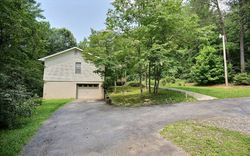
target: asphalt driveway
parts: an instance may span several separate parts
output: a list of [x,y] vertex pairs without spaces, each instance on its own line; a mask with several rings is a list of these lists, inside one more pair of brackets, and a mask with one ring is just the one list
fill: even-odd
[[66,105],[55,113],[50,119],[46,121],[42,127],[27,146],[26,145],[21,155],[30,156],[71,156],[94,155],[105,155],[109,156],[114,155],[178,155],[188,155],[170,142],[163,139],[159,134],[160,129],[164,127],[166,124],[180,120],[191,119],[204,119],[214,117],[250,117],[250,98],[242,98],[240,99],[231,99],[207,101],[192,103],[183,103],[171,105],[167,105],[133,108],[120,108],[107,105],[102,102],[75,102]]

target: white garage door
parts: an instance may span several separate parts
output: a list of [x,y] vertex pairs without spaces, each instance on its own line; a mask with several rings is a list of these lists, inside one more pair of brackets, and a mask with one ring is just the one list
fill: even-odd
[[102,87],[98,84],[77,84],[77,99],[92,100],[99,100],[103,99],[103,91]]

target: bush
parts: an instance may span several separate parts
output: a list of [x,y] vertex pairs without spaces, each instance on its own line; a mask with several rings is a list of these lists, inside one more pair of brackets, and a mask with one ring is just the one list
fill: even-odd
[[27,91],[25,87],[22,85],[18,85],[18,82],[12,81],[10,81],[10,77],[7,76],[3,74],[0,74],[0,87],[1,85],[0,92],[0,127],[3,128],[14,128],[18,123],[18,121],[22,121],[19,119],[26,117],[30,117],[34,108],[34,106],[42,102],[37,99],[38,98],[33,98],[33,94]]
[[250,75],[246,73],[241,73],[236,75],[235,75],[233,79],[234,79],[234,84],[241,85],[250,85]]
[[[131,81],[133,82],[129,82],[128,81],[127,86],[134,87],[140,87],[140,83],[138,82]],[[142,83],[142,87],[146,87],[143,85]]]
[[176,79],[175,85],[176,84],[179,86],[185,86],[186,82],[185,81],[180,79]]
[[[195,82],[201,85],[214,84],[223,83],[224,81],[224,73],[223,58],[217,53],[216,49],[210,46],[207,46],[202,49],[199,54],[196,58],[196,63],[192,68],[191,70],[193,78]],[[230,65],[229,67],[228,66],[230,72]]]
[[14,127],[18,124],[19,119],[23,117],[30,117],[34,108],[35,105],[40,102],[37,100],[32,98],[25,90],[22,86],[18,86],[19,89],[17,90],[4,90],[6,91],[0,90],[0,123],[1,127],[13,128]]
[[166,86],[166,84],[171,83],[172,84],[176,82],[174,81],[176,81],[174,77],[170,76],[166,76],[161,82],[163,86]]

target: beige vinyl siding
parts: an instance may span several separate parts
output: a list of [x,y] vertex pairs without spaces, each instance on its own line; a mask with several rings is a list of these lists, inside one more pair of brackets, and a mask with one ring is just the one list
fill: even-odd
[[72,98],[76,98],[76,87],[75,82],[44,82],[43,98],[46,99],[63,99]]
[[[84,60],[80,51],[76,49],[71,50],[61,54],[46,58],[44,61],[45,68],[44,69],[44,74],[43,78],[44,80],[44,84],[43,97],[46,99],[55,99],[76,98],[78,97],[84,99],[104,99],[104,92],[102,87],[103,79],[99,74],[95,73],[96,69],[95,65]],[[100,87],[96,89],[79,89],[76,84],[99,84]],[[80,67],[81,71],[80,73],[76,73],[76,61],[82,65]]]
[[[46,59],[45,63],[44,76],[44,81],[98,81],[102,82],[104,80],[96,73],[95,72],[97,68],[92,64],[85,61],[82,56],[80,51],[74,50],[71,51],[66,53],[65,53]],[[80,61],[81,65],[81,73],[76,75],[75,70],[75,63]]]
[[[43,98],[46,99],[58,99],[75,98],[89,100],[95,99],[96,100],[100,100],[104,98],[104,91],[102,87],[102,83],[98,82],[45,82],[44,85],[44,89]],[[80,90],[77,86],[77,84],[98,84],[98,88],[82,88]]]

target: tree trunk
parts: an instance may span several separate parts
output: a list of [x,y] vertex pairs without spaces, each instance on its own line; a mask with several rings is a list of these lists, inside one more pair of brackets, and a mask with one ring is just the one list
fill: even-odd
[[158,66],[157,71],[157,81],[156,90],[156,94],[160,93],[159,92],[160,76],[161,76],[161,67],[159,68]]
[[149,82],[148,80],[149,84],[148,82],[149,93],[151,93],[151,63],[149,62],[148,75]]
[[104,99],[106,99],[107,94],[106,96],[107,92],[107,88],[106,77],[107,72],[106,74],[107,68],[105,65],[104,70]]
[[[241,73],[245,72],[245,58],[244,43],[244,22],[241,20],[240,21],[240,59]],[[242,8],[244,4],[244,0],[241,0],[239,1],[240,5],[240,18],[242,18],[243,15]]]
[[[148,78],[147,73],[148,72],[145,72],[145,79],[146,83],[145,81],[146,85],[146,89],[148,89],[148,85],[147,87],[148,83],[147,76]],[[146,67],[146,71],[147,71],[147,65]]]
[[139,45],[137,48],[138,52],[139,60],[138,58],[139,66],[139,76],[140,90],[141,95],[143,93],[142,82],[142,67],[140,66],[142,66],[140,61],[141,57],[141,50]]
[[114,86],[115,90],[114,90],[116,93],[117,89],[117,75],[114,82]]
[[244,27],[242,23],[241,22],[240,35],[240,59],[241,71],[242,73],[245,72],[245,59],[244,44]]
[[156,69],[157,71],[156,66],[154,66],[154,94],[156,94],[156,90],[157,82],[157,74]]
[[143,93],[142,82],[142,76],[141,67],[140,69],[140,79],[139,77],[140,81],[139,79],[140,83],[140,93],[142,94]]

